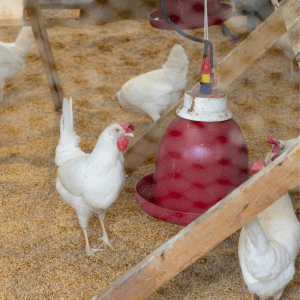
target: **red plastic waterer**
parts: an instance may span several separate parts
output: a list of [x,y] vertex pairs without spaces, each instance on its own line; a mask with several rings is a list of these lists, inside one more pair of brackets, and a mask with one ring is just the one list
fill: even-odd
[[184,98],[184,105],[177,111],[177,115],[168,126],[160,142],[156,159],[155,172],[140,179],[136,185],[136,201],[143,211],[156,218],[174,224],[185,225],[189,224],[248,179],[248,156],[247,147],[242,133],[237,123],[233,120],[231,112],[226,107],[226,96],[224,92],[218,89],[213,89],[210,95],[201,94],[199,89],[186,91]]

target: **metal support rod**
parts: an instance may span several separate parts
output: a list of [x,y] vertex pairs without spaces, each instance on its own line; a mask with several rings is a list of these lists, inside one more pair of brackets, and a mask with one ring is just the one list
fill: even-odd
[[193,41],[200,42],[205,44],[204,51],[205,56],[207,59],[207,55],[208,49],[209,47],[210,58],[210,62],[212,69],[213,67],[213,45],[211,41],[194,37],[184,32],[178,27],[173,23],[168,14],[166,8],[164,1],[165,0],[160,0],[160,4],[165,18],[172,28],[180,34],[185,37]]

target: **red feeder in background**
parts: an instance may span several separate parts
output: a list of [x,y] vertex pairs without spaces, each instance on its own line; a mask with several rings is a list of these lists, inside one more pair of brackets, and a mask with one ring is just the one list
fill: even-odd
[[[181,29],[187,29],[204,28],[204,0],[165,0],[165,5],[169,16],[173,23]],[[230,18],[232,13],[231,5],[222,3],[218,0],[207,0],[208,22],[208,26],[218,25],[224,22]],[[165,19],[161,8],[161,4],[159,2],[159,9],[152,12],[148,15],[149,20],[151,25],[156,28],[161,29],[171,30],[173,29]]]

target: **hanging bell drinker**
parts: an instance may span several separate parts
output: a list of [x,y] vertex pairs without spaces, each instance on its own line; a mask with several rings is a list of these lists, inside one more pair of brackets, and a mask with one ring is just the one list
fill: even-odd
[[219,89],[213,90],[211,95],[202,95],[197,88],[186,92],[184,98],[184,105],[178,109],[177,115],[169,125],[161,139],[157,154],[155,170],[153,178],[154,182],[153,193],[157,207],[164,213],[174,211],[181,214],[180,220],[173,216],[169,218],[164,215],[164,220],[168,222],[185,225],[191,221],[189,214],[193,214],[194,220],[248,179],[248,158],[247,147],[242,133],[237,123],[233,120],[232,115],[226,105],[227,100],[224,92]]
[[201,67],[202,78],[200,82],[200,93],[207,95],[209,95],[211,94],[212,86],[212,82],[210,76],[212,72],[212,68],[209,61],[210,59],[210,55],[211,54],[207,53],[207,57],[206,59],[204,54],[203,56],[204,62]]
[[217,89],[217,78],[215,78],[214,69],[210,75],[210,79],[212,82],[212,88],[213,90]]

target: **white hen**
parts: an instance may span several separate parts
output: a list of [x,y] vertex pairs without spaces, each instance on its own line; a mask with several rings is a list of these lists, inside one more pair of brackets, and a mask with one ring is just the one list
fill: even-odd
[[182,89],[184,89],[186,85],[186,75],[188,71],[188,66],[189,62],[182,46],[176,43],[173,47],[166,63],[160,69],[140,75],[128,81],[116,95],[116,98],[122,108],[130,112],[143,113],[147,114],[152,118],[154,122],[158,120],[162,114],[166,112],[170,107],[177,103],[180,99]]
[[[289,194],[286,194],[249,222],[242,228],[239,241],[238,253],[243,276],[253,299],[257,295],[262,299],[267,299],[269,296],[279,300],[285,287],[293,278],[295,271],[295,260],[299,252],[300,236],[300,225],[296,217]],[[299,138],[286,141],[277,141],[271,136],[268,142],[273,144],[273,148],[266,158],[264,163],[268,164],[273,160],[298,142]],[[256,167],[264,168],[263,165],[256,164]],[[254,170],[250,172],[256,173],[259,169]]]
[[30,26],[25,26],[27,27],[23,27],[16,40],[15,43],[5,43],[0,41],[0,104],[2,101],[3,96],[3,92],[5,85],[6,81],[11,79],[25,68],[24,58],[28,55],[31,50],[35,40],[32,30]]
[[108,126],[101,134],[95,147],[91,154],[86,154],[80,149],[78,145],[80,138],[75,132],[73,122],[72,103],[72,99],[68,100],[64,97],[63,106],[63,113],[61,118],[59,143],[56,149],[55,163],[59,167],[56,182],[56,187],[64,202],[72,207],[76,212],[85,237],[87,255],[92,255],[101,249],[91,249],[88,239],[87,232],[87,228],[90,217],[94,214],[97,214],[100,221],[103,233],[102,241],[113,249],[108,237],[104,225],[105,214],[108,208],[115,202],[123,188],[125,183],[124,158],[122,153],[126,148],[128,144],[128,136],[133,137],[131,132],[133,128],[132,124],[127,124],[122,122]]

